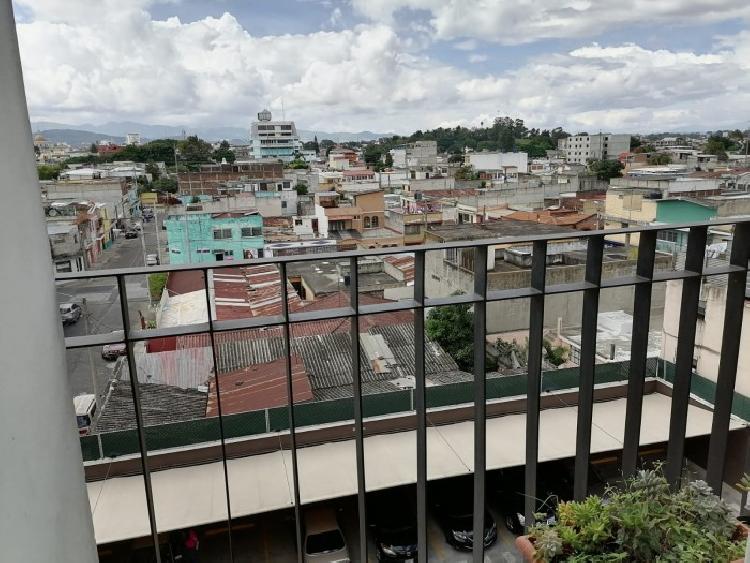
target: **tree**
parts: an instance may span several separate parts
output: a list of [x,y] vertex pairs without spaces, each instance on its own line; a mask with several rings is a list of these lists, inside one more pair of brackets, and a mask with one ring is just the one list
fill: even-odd
[[[429,311],[425,325],[425,331],[428,337],[439,344],[454,360],[462,371],[471,372],[473,368],[474,356],[474,321],[473,312],[468,304],[459,304],[433,308]],[[489,355],[485,355],[486,369],[491,370],[497,369],[497,360]]]
[[647,161],[649,165],[666,165],[671,164],[671,158],[668,154],[659,153],[658,154],[654,154],[648,157]]
[[619,160],[611,160],[606,159],[602,160],[592,160],[589,164],[589,170],[596,175],[599,180],[607,181],[613,178],[620,177],[623,166]]
[[369,166],[377,166],[380,162],[383,155],[383,146],[378,143],[370,143],[365,147],[364,152],[364,157],[365,163]]
[[428,337],[439,344],[456,362],[462,371],[472,372],[473,366],[473,355],[474,351],[473,340],[474,329],[473,313],[467,303],[434,308],[430,310],[426,320],[425,329]]
[[197,204],[201,203],[201,200],[199,196],[195,195],[191,198],[190,203],[193,204]]
[[641,146],[642,144],[640,137],[634,136],[631,137],[630,148],[631,152],[636,148]]
[[209,162],[212,152],[212,148],[210,144],[196,136],[189,136],[187,139],[178,143],[178,147],[182,160],[190,167],[196,167],[201,164]]
[[708,140],[705,147],[704,152],[708,154],[712,154],[717,156],[717,160],[721,161],[725,161],[728,159],[726,151],[733,143],[727,138],[719,136],[711,136]]
[[386,152],[384,158],[384,163],[386,168],[392,168],[394,163],[393,158],[390,152]]
[[501,132],[498,139],[498,149],[504,152],[509,152],[513,150],[515,144],[515,140],[512,129],[504,128]]
[[475,179],[473,169],[469,166],[462,166],[457,168],[453,177],[457,180],[470,180]]
[[60,173],[64,168],[63,166],[59,165],[40,165],[37,167],[39,180],[53,180],[57,179]]
[[463,163],[465,157],[461,154],[452,154],[452,155],[448,157],[448,163]]
[[307,195],[308,193],[308,187],[306,183],[298,181],[295,187],[298,196]]
[[145,173],[152,175],[152,181],[159,179],[160,173],[158,166],[153,162],[147,162],[145,168]]
[[178,184],[177,180],[170,178],[165,177],[154,181],[151,184],[151,191],[160,192],[176,193],[178,188]]
[[299,157],[298,157],[289,163],[288,168],[295,169],[307,169],[310,167],[309,166],[305,160]]
[[222,163],[222,159],[226,159],[227,162],[231,164],[235,161],[236,157],[228,141],[222,140],[219,145],[217,149],[213,151],[212,156],[211,154],[213,160],[218,163]]
[[335,146],[335,142],[329,139],[324,139],[320,141],[319,146],[320,151],[325,151],[326,157],[332,151]]
[[89,152],[93,154],[97,154],[98,153],[98,149],[97,144],[92,142],[89,149]]

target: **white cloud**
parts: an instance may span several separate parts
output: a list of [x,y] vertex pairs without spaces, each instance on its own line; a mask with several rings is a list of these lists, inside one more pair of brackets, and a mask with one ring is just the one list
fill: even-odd
[[434,63],[399,38],[391,27],[381,24],[360,25],[352,29],[296,35],[258,37],[250,35],[231,14],[185,23],[176,18],[154,22],[145,8],[145,0],[140,4],[112,3],[107,6],[107,17],[81,17],[80,2],[71,1],[70,15],[58,10],[48,18],[42,10],[35,12],[36,19],[18,26],[29,108],[33,119],[73,122],[129,119],[174,124],[249,124],[251,117],[262,107],[280,108],[282,98],[288,114],[308,127],[322,129],[405,128],[401,115],[410,112],[421,115],[427,100],[446,99],[432,87],[436,75],[450,82],[466,76],[460,71]]
[[352,0],[352,5],[360,14],[373,20],[390,23],[399,10],[413,10],[416,15],[425,10],[435,35],[439,39],[478,38],[508,44],[520,44],[548,38],[574,38],[599,34],[604,31],[630,25],[662,23],[672,25],[707,23],[741,18],[750,20],[750,2],[743,0],[637,0],[626,2],[619,0],[539,0],[535,2],[499,0]]
[[[741,123],[750,119],[747,103],[750,99],[749,59],[739,59],[733,51],[702,54],[661,50],[648,50],[630,43],[612,47],[605,47],[594,44],[576,49],[567,54],[541,58],[515,70],[500,75],[469,79],[457,84],[456,88],[462,100],[479,104],[493,103],[500,106],[505,114],[518,115],[532,122],[550,124],[565,124],[572,129],[592,127],[623,131],[634,131],[712,125],[728,125]],[[750,34],[742,34],[734,38],[738,51],[750,43]]]
[[468,40],[461,41],[454,44],[453,47],[458,50],[471,51],[477,49],[478,45],[477,41],[473,39],[466,39]]
[[[259,37],[251,35],[230,13],[186,23],[176,18],[155,22],[148,11],[149,0],[104,0],[91,6],[85,0],[69,0],[61,10],[55,0],[18,0],[33,16],[18,24],[27,95],[32,119],[73,123],[128,120],[179,125],[247,125],[262,106],[278,111],[283,100],[287,115],[304,128],[322,130],[369,130],[407,132],[445,124],[477,126],[499,114],[522,117],[529,125],[625,131],[741,126],[750,122],[750,31],[720,38],[709,53],[647,49],[632,43],[610,45],[586,44],[562,54],[546,53],[511,70],[483,75],[469,65],[459,68],[430,59],[423,32],[402,36],[388,23],[370,23],[343,30]],[[478,42],[460,43],[469,62],[489,60],[483,53],[471,52]],[[432,0],[413,1],[426,7]]]

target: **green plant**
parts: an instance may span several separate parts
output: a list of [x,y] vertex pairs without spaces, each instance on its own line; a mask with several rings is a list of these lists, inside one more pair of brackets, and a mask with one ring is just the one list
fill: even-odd
[[705,482],[699,481],[689,483],[677,491],[672,491],[660,468],[650,470],[642,470],[634,477],[625,481],[621,488],[608,488],[603,497],[593,495],[581,502],[565,502],[558,505],[556,524],[537,524],[530,529],[529,535],[535,549],[535,557],[544,562],[597,562],[634,561],[638,562],[727,561],[743,556],[746,540],[735,537],[736,523],[725,503],[713,493]]
[[150,274],[148,278],[149,290],[152,301],[159,301],[161,298],[162,292],[167,282],[168,273],[157,273],[153,274]]
[[563,364],[568,358],[568,350],[562,346],[554,346],[546,337],[543,342],[543,346],[547,361],[551,364],[557,367]]

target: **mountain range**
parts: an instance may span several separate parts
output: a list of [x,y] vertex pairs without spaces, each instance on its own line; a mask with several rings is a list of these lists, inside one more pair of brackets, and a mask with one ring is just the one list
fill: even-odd
[[[188,127],[146,124],[135,122],[110,122],[98,125],[88,123],[75,125],[44,121],[31,122],[33,134],[41,133],[49,142],[65,142],[73,145],[88,144],[107,138],[115,142],[122,142],[127,133],[140,133],[143,140],[163,138],[181,138],[185,135],[196,135],[208,141],[218,141],[224,139],[238,143],[248,142],[249,129],[229,126],[207,127]],[[316,135],[319,140],[328,139],[338,142],[376,140],[382,137],[392,136],[392,133],[375,133],[370,131],[348,132],[334,132],[303,130],[297,131],[303,141],[313,140]]]

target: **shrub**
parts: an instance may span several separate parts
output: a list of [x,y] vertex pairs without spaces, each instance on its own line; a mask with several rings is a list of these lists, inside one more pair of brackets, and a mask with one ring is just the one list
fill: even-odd
[[659,468],[652,470],[642,470],[618,489],[610,487],[602,497],[593,495],[580,502],[565,502],[558,505],[556,524],[537,524],[530,529],[529,536],[535,547],[535,557],[546,562],[595,562],[634,561],[638,562],[727,561],[744,556],[745,540],[735,538],[736,522],[725,503],[711,491],[710,487],[703,481],[691,482],[678,491],[672,491]]

